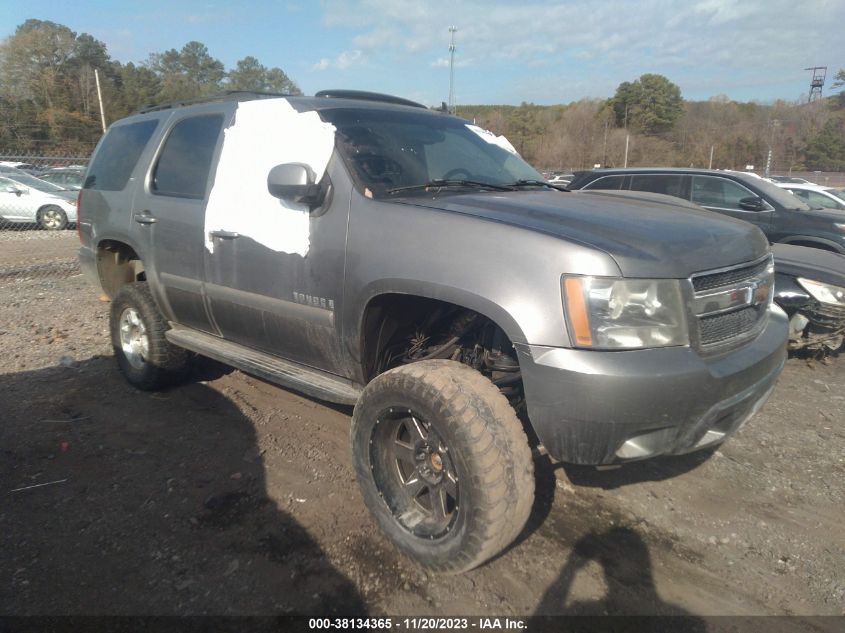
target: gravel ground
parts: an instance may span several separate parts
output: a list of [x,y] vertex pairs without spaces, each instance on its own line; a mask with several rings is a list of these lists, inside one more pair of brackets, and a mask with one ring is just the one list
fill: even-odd
[[352,473],[348,443],[350,409],[321,403],[208,362],[189,384],[159,394],[131,389],[118,373],[108,342],[108,304],[66,264],[76,248],[73,234],[28,239],[45,250],[37,273],[1,274],[33,263],[26,236],[0,237],[0,446],[0,534],[0,614],[216,614],[345,613],[440,615],[620,614],[729,615],[845,615],[845,476],[845,361],[839,357],[827,363],[790,359],[769,403],[740,433],[716,453],[650,461],[608,471],[555,464],[537,454],[538,498],[529,525],[513,547],[478,570],[457,577],[430,575],[397,553],[379,534],[363,506]]

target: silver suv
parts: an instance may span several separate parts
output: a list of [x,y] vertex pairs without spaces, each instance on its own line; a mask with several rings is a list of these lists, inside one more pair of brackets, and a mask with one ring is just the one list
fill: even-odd
[[611,464],[717,446],[743,425],[766,400],[785,362],[786,316],[771,304],[772,261],[765,235],[749,224],[701,211],[679,212],[648,197],[569,192],[545,183],[505,139],[459,119],[398,98],[362,92],[332,91],[305,98],[241,94],[147,109],[114,124],[97,147],[85,178],[80,207],[81,260],[87,273],[111,298],[111,339],[121,371],[139,389],[157,389],[184,379],[193,351],[326,401],[355,405],[351,428],[353,460],[364,499],[383,531],[402,551],[434,570],[457,572],[474,568],[506,547],[523,528],[533,503],[534,481],[529,435],[555,458],[583,464]]

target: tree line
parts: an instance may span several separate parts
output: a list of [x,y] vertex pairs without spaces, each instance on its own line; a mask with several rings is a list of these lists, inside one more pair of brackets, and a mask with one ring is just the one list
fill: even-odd
[[268,68],[252,55],[239,60],[233,68],[226,70],[223,63],[213,57],[204,44],[192,40],[180,48],[152,54],[142,63],[121,63],[111,58],[104,43],[86,33],[77,34],[66,26],[48,21],[29,19],[15,29],[15,33],[0,43],[0,152],[27,154],[84,154],[90,152],[102,133],[94,70],[98,71],[105,111],[109,122],[125,116],[145,105],[206,96],[228,90],[253,90],[294,94],[302,94],[295,82],[279,67]]
[[[685,101],[678,87],[662,75],[647,74],[634,81],[621,83],[611,99],[585,99],[565,105],[543,106],[526,103],[516,106],[460,106],[457,114],[508,138],[529,162],[540,168],[563,171],[591,168],[596,165],[611,167],[623,167],[627,137],[629,166],[683,166],[743,169],[752,164],[757,171],[764,170],[771,150],[771,171],[778,172],[814,170],[845,171],[845,92],[812,102],[779,100],[771,104],[736,102],[721,94],[704,101]],[[845,87],[845,70],[839,70],[832,88]]]
[[[564,170],[623,165],[627,137],[628,165],[685,166],[743,169],[749,164],[762,171],[771,149],[772,171],[805,170],[845,171],[845,93],[812,102],[740,103],[720,95],[705,101],[685,101],[678,86],[659,74],[645,74],[635,80],[621,83],[611,99],[585,99],[565,105],[541,106],[525,102],[518,106],[460,106],[458,114],[508,138],[528,161],[540,168]],[[143,63],[121,63],[110,58],[106,45],[87,33],[77,34],[64,25],[30,18],[0,45],[0,154],[88,154],[102,133],[94,74],[98,70],[108,123],[147,105],[205,96],[232,89],[302,94],[295,82],[279,67],[268,68],[249,55],[227,70],[201,42],[190,41],[181,48],[150,54]],[[845,69],[836,74],[833,88],[845,88]]]

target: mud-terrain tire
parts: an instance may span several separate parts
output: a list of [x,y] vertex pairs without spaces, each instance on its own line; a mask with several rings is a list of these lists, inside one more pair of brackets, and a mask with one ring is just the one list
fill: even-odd
[[37,223],[39,227],[45,230],[55,231],[65,229],[68,225],[68,221],[67,216],[63,209],[56,205],[48,205],[39,209],[37,216]]
[[368,384],[355,407],[352,422],[352,453],[357,477],[366,505],[383,531],[400,550],[424,566],[439,572],[458,573],[471,570],[499,553],[515,539],[525,525],[533,504],[535,483],[532,456],[524,430],[509,402],[489,380],[470,367],[448,360],[428,360],[396,368],[379,375]]
[[112,302],[110,316],[110,326],[112,345],[120,370],[132,385],[143,390],[155,390],[178,383],[185,379],[189,369],[190,352],[168,343],[164,333],[170,328],[156,306],[147,282],[133,282],[122,286]]

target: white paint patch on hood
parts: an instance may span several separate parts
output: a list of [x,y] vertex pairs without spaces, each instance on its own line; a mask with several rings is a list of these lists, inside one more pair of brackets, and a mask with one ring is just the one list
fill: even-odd
[[518,155],[518,153],[514,146],[509,142],[505,136],[498,136],[491,132],[478,126],[470,124],[466,124],[466,127],[487,142],[498,146],[513,154]]
[[278,164],[295,162],[309,165],[315,173],[317,183],[322,178],[334,148],[335,127],[321,120],[317,112],[298,112],[284,99],[261,99],[240,103],[237,108],[234,123],[224,131],[224,141],[205,215],[205,245],[210,252],[214,252],[214,242],[210,235],[211,231],[229,231],[248,237],[275,251],[306,256],[310,246],[310,213],[307,205],[290,203],[274,197],[267,190],[267,175]]

